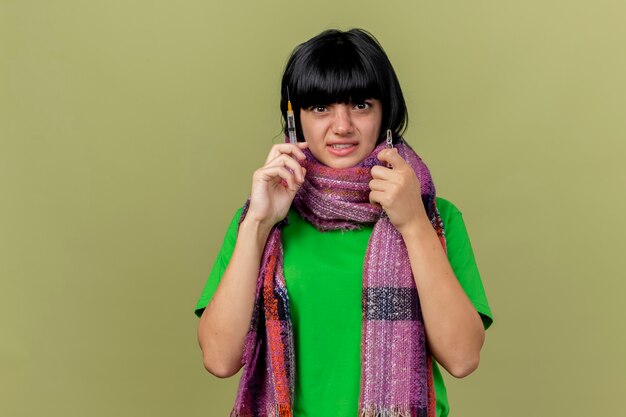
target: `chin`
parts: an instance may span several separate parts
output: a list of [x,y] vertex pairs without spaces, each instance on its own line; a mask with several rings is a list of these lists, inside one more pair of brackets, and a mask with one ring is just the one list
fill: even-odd
[[351,168],[358,164],[363,159],[354,158],[346,159],[348,158],[341,160],[335,160],[331,159],[324,164],[332,168],[339,169]]

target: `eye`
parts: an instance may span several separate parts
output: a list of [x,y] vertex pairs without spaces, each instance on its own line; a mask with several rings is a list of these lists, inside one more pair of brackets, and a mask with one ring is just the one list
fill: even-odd
[[364,102],[358,102],[354,104],[354,108],[358,110],[365,110],[371,108],[371,103],[367,101],[362,101]]
[[328,108],[327,107],[326,105],[314,105],[310,107],[309,106],[308,110],[313,112],[318,113],[326,112]]

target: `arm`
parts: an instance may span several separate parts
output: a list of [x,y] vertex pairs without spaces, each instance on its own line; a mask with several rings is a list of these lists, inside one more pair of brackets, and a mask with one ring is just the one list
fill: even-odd
[[412,169],[400,156],[394,148],[380,151],[378,158],[382,161],[390,163],[393,169],[378,166],[372,168],[373,179],[370,183],[370,201],[382,205],[390,219],[402,236],[406,245],[420,300],[428,342],[434,357],[449,373],[456,377],[465,377],[477,368],[485,335],[481,318],[456,278],[435,231],[432,227],[424,209],[420,193],[420,183]]
[[203,312],[198,325],[198,340],[203,356],[204,367],[211,373],[219,377],[228,377],[234,375],[242,366],[241,362],[245,340],[250,324],[255,298],[256,285],[262,255],[265,244],[273,225],[285,217],[297,190],[304,180],[305,171],[294,158],[305,159],[301,149],[306,148],[306,143],[296,145],[286,144],[275,145],[270,152],[264,166],[255,171],[253,177],[250,203],[246,216],[240,225],[233,254],[215,293],[210,302]]
[[240,370],[244,343],[250,324],[255,295],[256,285],[262,253],[270,230],[258,222],[246,219],[241,223],[232,257],[216,291],[201,317],[198,326],[198,339],[203,355],[204,366],[210,373],[222,378],[231,376]]
[[429,346],[436,360],[452,375],[459,378],[466,376],[478,368],[480,351],[484,342],[485,334],[481,318],[456,278],[437,235],[428,219],[420,218],[400,230],[407,248],[412,269],[419,295]]

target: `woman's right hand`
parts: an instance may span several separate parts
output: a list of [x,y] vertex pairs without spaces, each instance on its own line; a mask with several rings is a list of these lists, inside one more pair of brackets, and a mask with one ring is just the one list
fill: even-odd
[[198,340],[203,353],[203,361],[207,370],[218,377],[229,377],[238,372],[242,365],[242,357],[255,302],[255,297],[262,256],[267,239],[272,227],[286,216],[297,191],[303,182],[306,171],[297,161],[306,159],[303,150],[307,147],[307,143],[287,144],[273,145],[263,166],[254,172],[249,206],[246,215],[239,228],[232,256],[215,293],[202,315],[198,327]]
[[309,145],[305,142],[299,142],[295,144],[286,143],[274,145],[270,151],[264,165],[255,171],[253,175],[249,206],[246,216],[246,220],[256,221],[270,227],[285,218],[293,200],[306,175],[306,169],[297,162],[306,158],[302,150]]

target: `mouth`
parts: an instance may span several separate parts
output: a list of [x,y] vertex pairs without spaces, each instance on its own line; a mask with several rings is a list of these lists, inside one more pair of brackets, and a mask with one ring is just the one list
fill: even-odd
[[335,144],[327,145],[327,150],[332,154],[338,156],[345,156],[351,153],[356,150],[358,144],[354,143],[337,143]]

